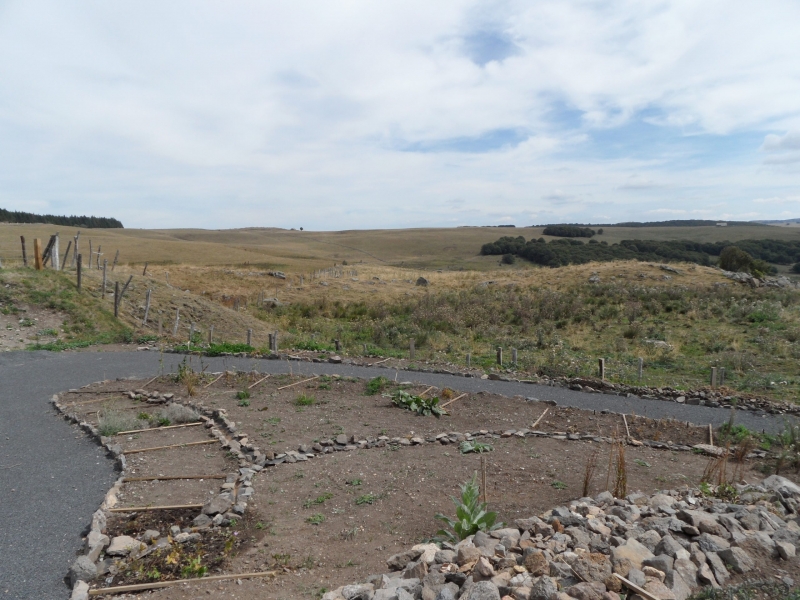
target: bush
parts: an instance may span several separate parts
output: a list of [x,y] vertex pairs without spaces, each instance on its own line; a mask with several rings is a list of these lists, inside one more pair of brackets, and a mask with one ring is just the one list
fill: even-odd
[[395,405],[405,408],[420,415],[425,416],[433,415],[437,417],[448,414],[447,412],[438,406],[439,401],[438,397],[427,398],[409,394],[409,393],[399,389],[392,397],[392,400]]
[[502,256],[501,263],[510,265],[515,263],[516,259],[514,255],[509,253],[507,253]]
[[797,262],[792,266],[791,271],[793,273],[800,273],[800,262]]
[[544,228],[543,234],[551,236],[571,238],[580,237],[590,238],[595,235],[595,231],[587,227],[580,227],[572,225],[550,225]]
[[391,381],[381,375],[370,380],[366,385],[366,395],[374,395],[381,392]]

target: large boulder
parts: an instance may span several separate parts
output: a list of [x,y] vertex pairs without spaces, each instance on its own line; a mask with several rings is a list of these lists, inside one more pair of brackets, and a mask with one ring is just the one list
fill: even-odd
[[642,569],[642,561],[648,558],[653,558],[654,554],[649,549],[639,542],[630,537],[625,544],[612,549],[612,562],[615,564],[626,559],[629,560],[632,565],[638,569]]

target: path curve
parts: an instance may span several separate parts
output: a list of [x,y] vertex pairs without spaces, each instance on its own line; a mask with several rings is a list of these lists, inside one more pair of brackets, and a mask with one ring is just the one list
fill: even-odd
[[[115,479],[114,464],[95,443],[59,416],[48,402],[53,394],[100,380],[132,377],[147,378],[161,372],[174,372],[185,357],[198,371],[203,366],[212,371],[234,368],[269,373],[336,374],[366,378],[382,375],[394,379],[395,370],[371,367],[244,358],[203,358],[153,352],[82,352],[57,354],[42,352],[11,352],[0,354],[0,600],[23,599],[61,600],[70,597],[63,578],[79,551],[81,535]],[[468,392],[488,391],[508,396],[519,395],[554,401],[562,406],[630,413],[653,418],[670,417],[703,425],[720,425],[728,420],[731,411],[664,401],[577,392],[565,388],[458,377],[449,375],[398,371],[398,381],[410,381]],[[754,430],[781,431],[784,419],[773,415],[738,412],[737,422]]]

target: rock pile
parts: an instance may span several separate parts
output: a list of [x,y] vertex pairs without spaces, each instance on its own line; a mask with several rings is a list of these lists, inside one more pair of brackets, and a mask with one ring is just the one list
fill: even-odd
[[[487,533],[479,532],[456,544],[420,544],[387,559],[388,573],[371,576],[365,583],[344,586],[323,595],[323,600],[560,600],[620,600],[619,592],[627,588],[629,600],[644,600],[636,588],[659,600],[685,600],[696,587],[724,585],[733,575],[753,571],[762,560],[794,560],[800,537],[797,510],[800,499],[800,487],[780,476],[771,476],[756,486],[741,486],[737,503],[703,497],[698,490],[686,488],[647,495],[636,492],[618,500],[606,491],[594,498],[583,498],[535,517],[515,520],[514,525]],[[785,576],[784,583],[789,586],[795,583]]]

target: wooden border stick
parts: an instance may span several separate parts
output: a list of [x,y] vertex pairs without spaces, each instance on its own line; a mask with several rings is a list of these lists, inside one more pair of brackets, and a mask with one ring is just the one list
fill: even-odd
[[166,430],[178,428],[182,428],[201,425],[205,423],[202,421],[193,422],[184,424],[165,426],[162,427],[146,428],[135,430],[125,431],[119,432],[113,435],[121,435],[138,433],[143,432]]
[[122,453],[127,454],[131,454],[140,453],[159,450],[165,449],[169,449],[193,446],[200,445],[206,445],[211,444],[218,443],[218,440],[205,440],[207,441],[190,442],[182,444],[176,444],[157,447],[144,448],[142,449],[126,450]]
[[537,425],[542,420],[549,410],[549,408],[546,408],[540,417],[531,425],[531,429],[534,430]]
[[488,503],[488,495],[486,485],[486,468],[485,457],[481,456],[482,483],[483,499],[483,503]]
[[157,375],[149,380],[144,384],[141,386],[141,390],[142,389],[157,379],[158,379],[159,375]]
[[386,358],[371,364],[370,366],[374,366],[388,361],[391,360],[391,357],[387,358]]
[[642,588],[636,585],[627,579],[623,577],[618,574],[614,573],[613,576],[620,580],[623,584],[631,590],[648,600],[659,600],[656,596],[651,594]]
[[99,596],[104,595],[164,588],[187,583],[200,583],[210,581],[220,581],[232,579],[243,579],[265,577],[277,575],[278,571],[268,571],[266,572],[260,572],[236,574],[211,576],[199,578],[185,579],[143,584],[137,584],[95,589],[89,590],[89,596]]
[[194,475],[172,476],[161,476],[139,477],[124,477],[122,480],[123,483],[146,481],[161,481],[199,479],[226,479],[228,475],[213,474],[215,475]]
[[713,435],[713,429],[711,424],[709,424],[708,427],[709,441],[709,445],[714,446]]
[[173,505],[151,506],[116,508],[106,509],[110,512],[137,512],[161,510],[186,509],[202,508],[203,504],[188,504],[186,505]]
[[440,406],[440,408],[443,408],[447,406],[468,395],[468,393],[464,393],[451,400]]
[[103,397],[101,398],[96,398],[89,400],[82,401],[78,402],[79,401],[74,401],[70,402],[68,408],[71,408],[88,404],[105,401],[109,401],[117,399],[126,399],[122,397]]
[[626,434],[628,438],[631,438],[630,433],[630,432],[626,416],[625,414],[622,414],[622,416],[624,423],[626,431]]
[[277,388],[277,392],[278,391],[291,387],[310,381],[314,380],[319,378],[321,376],[314,376],[314,377],[291,384],[281,387]]
[[270,374],[267,374],[266,376],[252,384],[248,387],[248,390],[253,388],[255,387],[270,377]]
[[436,387],[437,386],[430,386],[420,394],[419,393],[419,397],[421,397],[425,395]]
[[223,372],[213,380],[211,382],[204,386],[206,388],[210,387],[212,385],[221,378],[222,378],[225,373],[226,372]]

